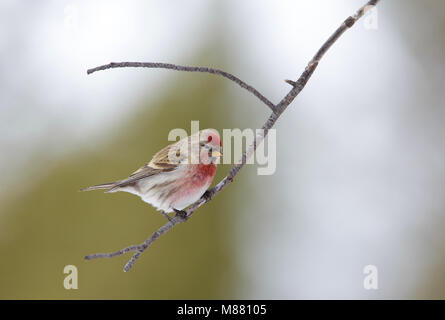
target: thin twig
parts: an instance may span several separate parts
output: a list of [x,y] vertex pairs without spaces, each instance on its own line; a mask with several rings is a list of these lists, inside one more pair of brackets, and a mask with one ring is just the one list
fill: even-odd
[[98,71],[114,68],[132,67],[153,68],[169,69],[172,70],[190,72],[198,72],[214,74],[219,75],[237,83],[241,87],[245,89],[253,94],[269,107],[274,112],[275,105],[268,99],[257,90],[253,86],[249,85],[237,77],[227,72],[217,69],[207,67],[185,66],[166,63],[140,62],[112,62],[105,65],[100,66],[87,70],[87,75]]
[[[94,254],[84,257],[88,260],[107,257],[109,258],[121,255],[131,251],[136,251],[124,268],[125,272],[129,270],[144,251],[156,240],[171,229],[176,225],[189,219],[194,212],[202,205],[212,200],[214,196],[231,183],[236,175],[266,136],[277,120],[289,105],[303,89],[307,83],[324,55],[329,49],[347,29],[352,27],[356,21],[362,17],[366,12],[377,4],[380,0],[370,0],[353,15],[347,18],[322,46],[308,64],[303,72],[297,81],[287,80],[285,81],[293,87],[288,93],[276,106],[270,105],[270,101],[254,89],[249,91],[254,93],[259,98],[274,111],[272,113],[262,127],[262,133],[256,137],[254,141],[243,154],[240,163],[236,164],[229,172],[227,176],[223,179],[215,186],[206,192],[201,198],[186,209],[186,216],[182,217],[177,214],[169,221],[150,236],[146,241],[139,245],[134,245],[115,252],[109,253]],[[170,69],[186,71],[194,71],[216,73],[224,76],[232,80],[231,75],[219,70],[199,67],[187,67],[163,64],[137,63],[127,63],[113,64],[114,63],[88,70],[89,73],[110,68],[131,66],[138,67],[166,67]],[[237,78],[236,82],[245,88],[246,84]]]

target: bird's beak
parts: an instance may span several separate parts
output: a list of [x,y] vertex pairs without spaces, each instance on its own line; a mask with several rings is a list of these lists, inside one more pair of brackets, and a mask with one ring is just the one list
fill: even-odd
[[217,157],[222,157],[223,155],[221,151],[217,150],[212,150],[212,157],[219,158]]

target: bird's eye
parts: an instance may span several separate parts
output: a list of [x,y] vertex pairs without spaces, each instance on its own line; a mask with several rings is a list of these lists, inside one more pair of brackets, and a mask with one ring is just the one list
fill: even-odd
[[212,141],[212,136],[208,136],[208,137],[207,141],[210,142]]

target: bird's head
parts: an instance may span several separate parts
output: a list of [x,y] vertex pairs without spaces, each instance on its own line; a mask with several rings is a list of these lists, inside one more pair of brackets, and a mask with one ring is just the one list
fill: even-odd
[[[199,136],[200,163],[207,164],[211,163],[215,164],[219,162],[220,157],[222,157],[222,143],[220,138],[217,132],[213,130],[209,129],[205,129],[198,132]],[[192,141],[193,144],[193,138]]]
[[184,138],[177,142],[167,147],[155,156],[155,158],[163,157],[165,153],[168,158],[168,163],[179,164],[217,164],[222,154],[222,144],[219,136],[216,131],[210,129],[206,129],[197,132],[188,137]]

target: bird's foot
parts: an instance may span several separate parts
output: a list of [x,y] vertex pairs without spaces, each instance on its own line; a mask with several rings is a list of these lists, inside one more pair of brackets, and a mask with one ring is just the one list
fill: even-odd
[[211,195],[209,190],[206,190],[204,194],[203,193],[202,198],[204,198],[206,202],[210,201],[211,199]]
[[186,221],[188,218],[187,212],[183,210],[179,210],[174,208],[172,209],[176,212],[176,216],[177,216],[182,219],[180,220]]

